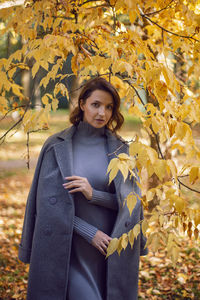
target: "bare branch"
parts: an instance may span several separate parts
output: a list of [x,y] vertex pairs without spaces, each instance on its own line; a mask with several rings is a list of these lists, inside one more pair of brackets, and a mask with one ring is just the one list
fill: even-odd
[[20,124],[20,123],[23,119],[28,108],[28,105],[26,109],[25,109],[24,113],[18,121],[14,124],[13,123],[13,127],[12,125],[0,138],[0,142],[2,139],[1,145],[3,143],[5,138],[7,134],[19,124]]
[[193,33],[195,34],[189,36],[178,34],[167,29],[163,27],[156,22],[151,19],[145,14],[141,13],[141,16],[145,18],[150,22],[158,27],[164,31],[173,35],[187,39],[189,39],[190,41],[190,39],[195,41],[200,42],[200,40],[197,39],[193,37],[196,33]]
[[18,106],[14,108],[9,109],[6,113],[0,120],[0,122],[5,119],[8,114],[13,111],[17,110],[17,109],[26,107],[26,105],[20,105],[22,106]]
[[199,191],[195,189],[191,188],[185,184],[181,182],[179,178],[177,178],[179,183],[179,184],[192,191],[200,194],[200,191]]
[[27,150],[27,158],[26,165],[27,163],[27,168],[30,169],[30,154],[29,141],[29,137],[30,133],[28,131],[27,133],[27,138],[26,142]]
[[146,16],[149,16],[157,14],[169,8],[171,8],[171,6],[170,6],[174,1],[175,0],[171,0],[170,3],[163,8],[157,11],[156,11],[149,13],[145,13]]
[[[77,5],[80,7],[88,3],[94,2],[95,3],[100,1],[98,0],[86,0],[86,1],[80,4]],[[109,6],[107,3],[103,4],[105,3],[101,4],[101,6]],[[93,8],[92,6],[91,8]],[[95,7],[96,9],[96,6]]]

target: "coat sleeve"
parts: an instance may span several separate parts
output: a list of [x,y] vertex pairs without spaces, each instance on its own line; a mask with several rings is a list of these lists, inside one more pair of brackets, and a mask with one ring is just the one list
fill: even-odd
[[27,200],[26,205],[24,220],[22,232],[21,241],[19,246],[18,255],[19,260],[20,260],[25,263],[30,263],[31,250],[32,246],[32,241],[34,230],[35,225],[36,207],[36,200],[38,181],[40,171],[44,154],[46,149],[46,142],[43,146],[39,156],[34,175],[33,179],[29,193]]

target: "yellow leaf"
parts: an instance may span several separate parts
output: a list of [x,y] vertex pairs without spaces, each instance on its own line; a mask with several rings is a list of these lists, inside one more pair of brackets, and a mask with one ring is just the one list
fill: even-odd
[[116,251],[118,247],[119,241],[117,238],[113,238],[110,242],[107,249],[107,253],[106,258],[111,255]]
[[186,134],[189,129],[189,126],[188,125],[183,123],[177,122],[177,125],[175,131],[176,136],[181,140],[185,137]]
[[175,194],[173,198],[175,206],[175,207],[177,211],[177,212],[181,214],[184,210],[185,206],[185,202],[184,199],[176,195]]
[[148,228],[148,223],[146,219],[145,218],[142,222],[142,231],[144,235],[145,235]]
[[136,19],[137,15],[136,11],[134,9],[130,9],[129,12],[129,18],[131,23],[134,23]]
[[49,103],[49,99],[46,94],[42,97],[42,103],[46,105],[47,104]]
[[152,127],[155,133],[157,134],[159,131],[161,126],[160,122],[159,122],[157,117],[153,116],[152,119]]
[[151,147],[147,147],[147,153],[149,156],[151,163],[154,164],[158,158],[157,152],[152,148]]
[[157,175],[160,180],[161,182],[165,176],[166,172],[166,161],[162,160],[163,159],[158,159],[156,163],[153,165],[155,174]]
[[135,238],[137,239],[137,237],[140,233],[140,228],[141,230],[140,225],[141,224],[136,224],[133,229],[133,233]]
[[189,179],[191,184],[193,184],[198,180],[199,176],[199,167],[192,167],[189,174]]
[[127,249],[126,248],[128,244],[128,236],[125,232],[121,237],[121,245],[123,249]]
[[160,243],[160,238],[159,233],[155,232],[155,233],[152,240],[151,245],[151,247],[152,251],[156,252],[159,248],[161,244]]
[[154,91],[157,98],[158,99],[161,111],[164,109],[164,104],[162,103],[166,100],[168,92],[168,91],[166,83],[160,80],[159,80],[155,82],[154,87],[155,87],[155,91]]
[[0,96],[0,110],[2,113],[6,113],[8,108],[7,101],[7,99],[5,98],[6,97]]
[[119,256],[123,248],[122,247],[121,240],[122,242],[122,237],[119,238],[118,248],[117,249],[118,254]]
[[124,183],[128,175],[128,168],[127,164],[123,161],[121,163],[120,160],[118,163],[118,167],[122,174],[124,178]]
[[134,195],[130,193],[126,198],[125,200],[127,201],[127,206],[129,210],[130,216],[132,213],[133,209],[134,209],[137,202],[137,197]]
[[118,156],[119,159],[122,160],[128,160],[129,158],[129,156],[125,153],[120,153]]
[[171,256],[174,267],[175,266],[177,261],[178,261],[179,254],[179,250],[177,246],[173,246],[175,247],[172,247],[172,255]]
[[23,98],[24,97],[20,90],[24,89],[20,86],[16,84],[12,84],[12,89],[14,94],[18,96]]
[[150,245],[151,245],[152,242],[155,234],[157,233],[154,232],[152,233],[148,236],[147,241],[145,245],[145,249],[146,248]]
[[111,170],[109,174],[109,185],[111,183],[114,178],[115,178],[117,174],[119,169],[117,168],[119,167],[115,165]]
[[33,64],[32,73],[32,77],[34,78],[39,69],[40,65],[40,63],[39,62],[35,62],[34,66]]
[[170,168],[172,176],[176,179],[177,179],[177,169],[175,164],[173,160],[167,160],[167,164]]
[[134,238],[134,234],[133,229],[129,231],[128,234],[129,242],[131,246],[131,248],[133,248],[134,240],[135,236]]
[[200,208],[199,210],[195,210],[194,220],[195,226],[198,226],[200,223]]
[[107,171],[107,175],[111,170],[112,168],[113,170],[113,167],[117,166],[118,159],[117,158],[113,158],[113,160],[112,158],[108,166]]
[[143,119],[143,114],[140,110],[137,105],[132,106],[134,105],[130,106],[129,111],[128,109],[129,114],[133,114],[133,115],[138,117],[142,119]]

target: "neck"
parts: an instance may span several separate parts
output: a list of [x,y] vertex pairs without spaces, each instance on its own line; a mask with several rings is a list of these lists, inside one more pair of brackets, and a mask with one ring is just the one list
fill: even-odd
[[105,133],[105,126],[101,127],[102,128],[97,128],[88,123],[89,122],[84,121],[80,121],[78,125],[77,126],[77,132],[79,135],[90,136],[94,136],[92,137],[99,136],[103,136]]

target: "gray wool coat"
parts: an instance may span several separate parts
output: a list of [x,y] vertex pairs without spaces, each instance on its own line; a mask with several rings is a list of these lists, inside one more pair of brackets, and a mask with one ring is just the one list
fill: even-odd
[[[21,241],[19,248],[19,259],[25,263],[30,263],[27,297],[27,300],[66,300],[70,255],[73,231],[74,208],[73,197],[62,185],[65,182],[64,177],[73,175],[72,142],[72,137],[77,127],[73,125],[72,126],[48,138],[44,144],[39,156],[32,184],[27,201],[22,234]],[[116,253],[108,257],[107,266],[107,300],[133,300],[137,299],[138,287],[139,256],[147,254],[147,249],[144,249],[145,243],[145,239],[141,232],[134,244],[133,249],[129,246],[125,250],[121,252],[120,256]],[[125,204],[123,207],[123,199],[134,189],[138,194],[139,192],[136,182],[128,179],[124,182],[121,172],[118,173],[114,181],[119,207],[117,218],[111,236],[114,237],[119,237],[124,233],[129,231],[138,222],[143,218],[143,211],[139,198],[131,216]],[[112,134],[110,130],[106,129],[106,133],[109,153],[113,153],[109,157],[109,161],[115,156],[113,152],[117,150],[117,154],[122,153],[128,153],[128,145]]]

